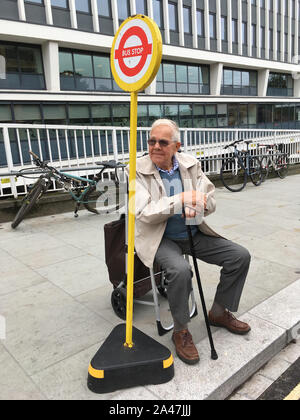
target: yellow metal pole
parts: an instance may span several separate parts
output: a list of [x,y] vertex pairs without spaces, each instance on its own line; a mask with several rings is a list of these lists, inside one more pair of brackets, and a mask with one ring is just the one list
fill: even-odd
[[130,142],[129,185],[128,221],[128,248],[127,279],[127,301],[126,324],[126,341],[124,346],[132,348],[134,344],[132,341],[133,308],[134,259],[135,226],[135,191],[136,169],[136,158],[137,136],[137,110],[138,92],[131,92],[130,119]]

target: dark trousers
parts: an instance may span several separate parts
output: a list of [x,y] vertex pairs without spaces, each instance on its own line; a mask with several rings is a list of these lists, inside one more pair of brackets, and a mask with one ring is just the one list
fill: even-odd
[[[215,298],[216,302],[222,305],[232,312],[237,312],[240,299],[250,264],[250,254],[245,248],[231,241],[224,238],[208,236],[199,231],[193,238],[195,253],[197,258],[209,264],[215,264],[222,267],[220,274],[220,281],[217,287]],[[165,238],[163,238],[157,252],[155,259],[166,273],[167,289],[167,294],[171,312],[174,319],[181,324],[187,324],[190,319],[188,302],[191,289],[191,285],[192,273],[190,264],[185,259],[183,254],[191,255],[189,240],[184,240],[176,241]]]

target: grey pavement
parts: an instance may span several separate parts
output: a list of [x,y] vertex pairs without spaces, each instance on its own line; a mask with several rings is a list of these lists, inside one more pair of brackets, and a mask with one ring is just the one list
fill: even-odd
[[[134,326],[168,347],[174,356],[175,376],[169,383],[155,386],[150,385],[98,395],[89,391],[86,384],[88,367],[91,359],[114,327],[122,322],[113,312],[110,301],[112,286],[109,280],[104,258],[103,225],[117,217],[116,215],[98,216],[81,210],[78,220],[70,213],[27,219],[14,232],[7,223],[0,224],[0,265],[1,269],[0,290],[0,399],[80,399],[119,400],[224,399],[269,361],[294,338],[293,333],[300,320],[300,174],[281,180],[277,178],[268,180],[258,188],[249,183],[241,193],[232,193],[223,188],[216,189],[217,210],[206,222],[220,234],[247,247],[253,258],[237,316],[251,324],[253,330],[246,337],[235,336],[221,329],[212,328],[215,344],[220,359],[211,361],[208,340],[196,283],[194,286],[199,314],[191,323],[190,328],[200,354],[200,364],[188,367],[176,357],[170,333],[162,337],[157,334],[153,307],[136,303],[134,307]],[[198,262],[208,308],[211,304],[219,278],[219,267]],[[162,318],[166,324],[171,320],[167,302],[160,296]],[[152,301],[151,292],[142,299]],[[243,394],[237,392],[235,400]]]

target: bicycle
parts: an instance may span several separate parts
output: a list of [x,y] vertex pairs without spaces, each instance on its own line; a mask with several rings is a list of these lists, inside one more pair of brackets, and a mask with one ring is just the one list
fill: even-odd
[[283,153],[280,149],[280,145],[272,144],[274,145],[268,145],[260,144],[259,146],[266,148],[267,155],[264,155],[261,159],[262,172],[263,176],[263,181],[265,181],[269,174],[272,169],[276,172],[281,179],[285,178],[287,176],[289,167],[289,158],[287,154]]
[[[221,167],[220,174],[221,180],[224,186],[230,191],[235,192],[239,192],[246,186],[247,182],[247,177],[250,176],[251,181],[255,186],[259,186],[261,184],[262,180],[261,164],[259,159],[255,156],[250,155],[249,145],[252,141],[237,140],[228,145],[223,148],[226,149],[230,147],[234,147],[234,155],[224,160]],[[247,143],[247,147],[246,151],[241,151],[237,149],[237,144],[241,143],[242,142]]]
[[[21,202],[21,206],[11,225],[14,230],[29,212],[32,208],[49,189],[53,181],[65,189],[76,203],[74,212],[74,216],[78,218],[78,211],[82,203],[88,211],[98,214],[103,214],[118,210],[124,207],[125,203],[125,196],[120,189],[121,184],[118,175],[118,169],[127,167],[125,165],[115,161],[101,162],[95,163],[103,168],[91,179],[77,176],[63,172],[49,165],[47,161],[43,161],[34,153],[30,151],[33,161],[38,168],[38,171],[28,172],[28,169],[21,170],[16,176],[19,176],[32,178],[39,173],[42,172],[38,179],[33,185],[28,188],[29,190]],[[103,172],[109,169],[114,169],[113,181],[105,181],[101,182]],[[116,187],[114,193],[112,193],[112,186]]]

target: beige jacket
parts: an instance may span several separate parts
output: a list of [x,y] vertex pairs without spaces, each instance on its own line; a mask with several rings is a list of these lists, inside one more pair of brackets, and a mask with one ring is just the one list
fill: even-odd
[[[179,194],[168,198],[159,173],[148,154],[147,156],[137,159],[136,167],[136,192],[135,199],[136,207],[135,249],[139,257],[148,268],[152,267],[156,253],[162,239],[166,226],[168,218],[174,214],[182,212],[182,202]],[[204,217],[215,211],[216,205],[214,195],[215,187],[205,175],[201,169],[201,164],[197,159],[190,155],[183,153],[176,153],[176,157],[179,163],[181,177],[185,191],[195,190],[203,192],[207,194],[207,204]],[[211,236],[220,236],[203,221],[198,227],[201,231]]]

